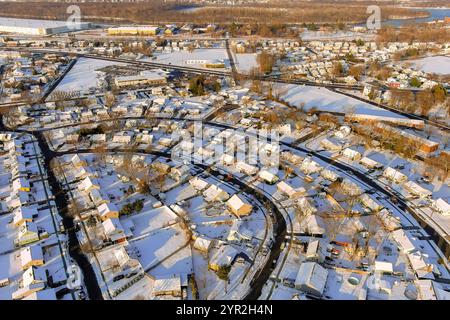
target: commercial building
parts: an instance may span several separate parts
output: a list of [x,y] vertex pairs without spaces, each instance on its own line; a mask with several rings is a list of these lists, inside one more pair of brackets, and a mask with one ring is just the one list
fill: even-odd
[[[71,25],[67,21],[45,20],[26,19],[6,18],[0,18],[0,32],[25,34],[32,35],[48,35],[67,32],[76,31],[76,30],[71,29]],[[78,31],[82,29],[87,29],[91,27],[91,23],[81,23],[76,27],[79,27]]]
[[144,70],[139,75],[129,76],[123,76],[115,78],[115,85],[119,88],[127,87],[131,86],[154,85],[163,85],[167,83],[166,74],[163,70]]

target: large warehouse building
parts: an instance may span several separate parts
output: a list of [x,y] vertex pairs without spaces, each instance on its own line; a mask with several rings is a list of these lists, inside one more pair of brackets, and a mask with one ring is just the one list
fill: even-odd
[[[0,32],[15,33],[34,35],[49,35],[59,33],[75,31],[70,29],[69,23],[65,21],[47,20],[22,19],[10,18],[0,18]],[[90,23],[80,23],[80,29],[86,29],[90,28]]]

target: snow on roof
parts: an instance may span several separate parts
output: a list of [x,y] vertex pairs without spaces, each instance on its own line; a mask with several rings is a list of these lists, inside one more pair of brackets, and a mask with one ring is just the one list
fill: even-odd
[[197,177],[195,177],[191,179],[190,178],[189,182],[192,187],[197,190],[200,191],[204,190],[209,184],[207,181],[202,179],[203,178]]
[[114,213],[119,211],[116,205],[112,203],[103,203],[97,207],[98,213],[99,211],[100,216],[104,216],[112,212]]
[[305,286],[314,290],[319,294],[323,294],[323,293],[328,275],[328,271],[320,265],[314,262],[305,262],[301,264],[295,282],[296,287],[301,287]]
[[206,201],[213,201],[217,200],[222,201],[226,200],[229,196],[228,193],[219,187],[215,185],[211,185],[210,187],[203,192],[203,196],[204,196]]
[[259,173],[259,177],[266,181],[267,182],[272,183],[277,181],[278,179],[278,177],[270,172],[266,170],[261,170]]
[[450,215],[450,206],[444,199],[440,198],[434,202],[434,206],[441,214],[446,215]]
[[377,211],[381,209],[382,207],[383,206],[379,204],[368,195],[366,194],[362,194],[360,197],[361,203],[368,208],[373,211]]
[[112,219],[108,219],[101,223],[103,224],[104,230],[107,235],[109,235],[119,230],[119,231],[124,229],[123,228],[119,220],[120,219],[114,218],[110,218]]
[[407,176],[402,173],[401,172],[390,167],[388,167],[384,170],[383,175],[383,176],[395,182],[402,182],[407,180],[408,179]]
[[416,249],[414,245],[406,234],[403,229],[399,229],[392,232],[392,234],[394,239],[402,250],[403,252],[407,253],[412,252]]
[[406,190],[415,195],[421,196],[423,197],[427,197],[432,195],[432,192],[422,187],[416,183],[412,181],[407,181],[403,185]]
[[0,17],[0,25],[3,26],[17,27],[26,28],[56,28],[67,27],[67,21],[49,20],[28,19],[24,19],[8,18]]
[[14,224],[18,224],[18,223],[23,221],[24,220],[32,220],[33,215],[37,215],[38,214],[37,209],[36,207],[20,207],[16,209],[15,209],[14,213],[13,222]]
[[221,266],[227,266],[231,265],[232,262],[238,253],[239,253],[237,249],[236,249],[230,245],[222,245],[212,256],[210,259],[210,264]]
[[344,191],[345,192],[350,195],[357,195],[362,193],[362,191],[360,187],[358,185],[347,178],[346,178],[341,182],[341,186]]
[[359,162],[363,165],[369,168],[373,168],[382,167],[382,165],[378,162],[367,157],[363,157]]
[[174,276],[172,277],[156,279],[154,283],[154,292],[156,295],[161,294],[163,294],[171,292],[176,292],[181,291],[181,280],[180,276]]
[[41,247],[36,245],[37,246],[30,246],[23,248],[20,252],[21,265],[22,267],[27,266],[27,264],[34,260],[43,260],[43,255]]
[[201,236],[198,236],[195,240],[194,244],[194,248],[199,250],[207,252],[209,249],[212,243],[212,240],[206,238]]
[[380,261],[375,261],[374,268],[375,271],[383,272],[388,273],[393,273],[393,267],[392,263],[388,262]]
[[243,201],[239,196],[235,194],[226,202],[227,205],[233,213],[243,214],[247,214],[252,210],[252,206],[249,204]]

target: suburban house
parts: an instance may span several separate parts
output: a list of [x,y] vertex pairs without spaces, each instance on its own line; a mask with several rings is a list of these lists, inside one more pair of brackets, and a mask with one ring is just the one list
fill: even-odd
[[253,209],[252,205],[249,204],[243,201],[241,197],[235,194],[226,202],[228,209],[234,214],[239,217],[245,216],[249,215],[252,211]]

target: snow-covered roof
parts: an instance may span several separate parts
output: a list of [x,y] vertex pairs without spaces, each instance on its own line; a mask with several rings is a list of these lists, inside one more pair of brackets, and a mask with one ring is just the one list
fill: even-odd
[[301,288],[305,286],[313,290],[317,293],[321,295],[323,293],[328,275],[328,271],[320,265],[314,262],[305,262],[301,264],[295,282],[296,287]]

